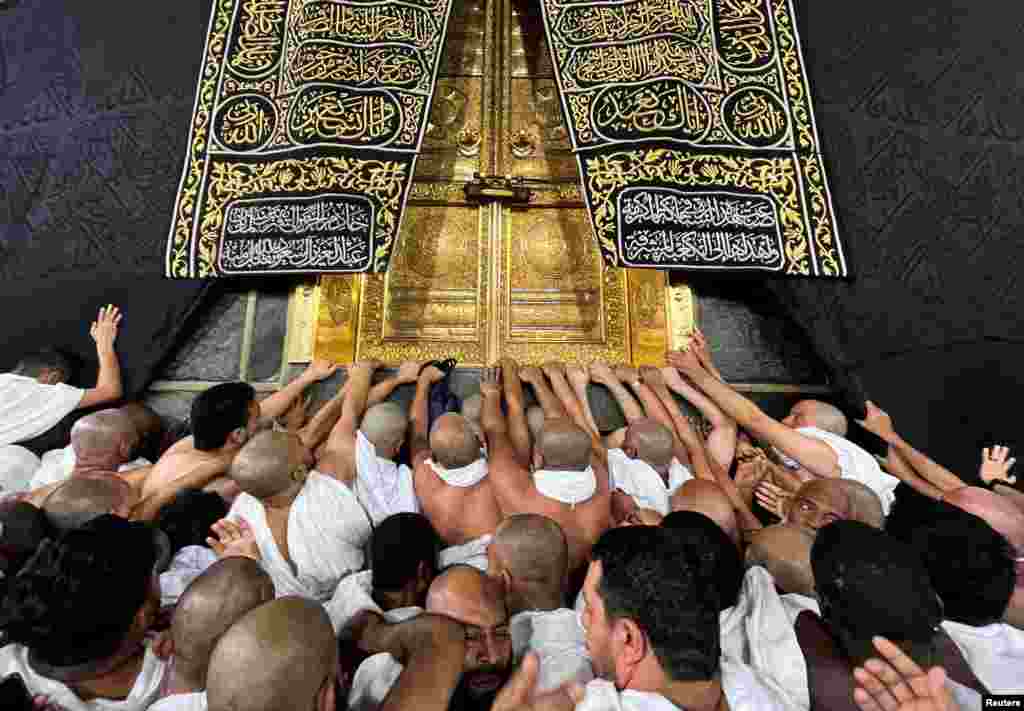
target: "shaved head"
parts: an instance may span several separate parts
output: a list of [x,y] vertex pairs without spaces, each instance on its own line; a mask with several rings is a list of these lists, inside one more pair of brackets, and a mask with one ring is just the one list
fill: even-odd
[[397,455],[404,441],[408,424],[408,415],[398,404],[391,402],[383,402],[369,408],[366,412],[360,425],[360,430],[364,435],[375,447],[379,456],[390,459]]
[[481,418],[482,406],[482,398],[479,393],[475,393],[462,401],[461,412],[462,416],[472,422],[479,423]]
[[847,436],[848,426],[847,418],[839,409],[832,405],[821,401],[813,400],[802,400],[792,407],[789,416],[782,422],[794,428],[809,427],[815,427],[843,437]]
[[1017,556],[1024,556],[1024,513],[1008,498],[979,487],[968,486],[957,489],[945,495],[943,500],[986,521],[991,527],[1006,538],[1014,548]]
[[79,476],[73,477],[62,484],[44,500],[43,509],[52,525],[63,531],[75,528],[98,516],[110,513],[127,518],[137,501],[137,494],[127,482],[116,476]]
[[623,448],[630,456],[638,458],[657,469],[668,468],[673,458],[674,443],[673,434],[662,424],[651,418],[644,418],[633,422],[627,427]]
[[568,420],[561,419],[546,421],[537,442],[538,451],[542,459],[543,467],[547,469],[581,471],[589,467],[591,456],[591,438],[584,430]]
[[139,439],[138,432],[131,418],[119,409],[106,409],[83,417],[76,421],[71,432],[71,443],[78,460],[96,460],[109,461],[113,464],[124,463]]
[[703,514],[716,523],[729,537],[733,542],[739,544],[739,526],[733,506],[725,492],[715,482],[699,479],[691,479],[683,484],[672,496],[671,501],[672,511],[691,511]]
[[255,560],[243,557],[230,557],[217,562],[191,583],[180,598],[174,613],[171,629],[174,644],[175,664],[185,677],[201,688],[205,688],[208,667],[215,644],[231,625],[251,610],[274,599],[275,589],[269,576]]
[[540,434],[543,429],[545,422],[545,416],[543,410],[538,406],[531,406],[526,410],[527,423],[532,436],[536,441],[540,436]]
[[845,488],[850,505],[850,518],[878,529],[883,527],[885,518],[882,503],[877,494],[869,487],[861,482],[848,479],[840,479],[840,485]]
[[506,519],[498,527],[488,549],[488,572],[493,575],[507,573],[512,589],[523,589],[522,594],[528,598],[541,597],[556,599],[564,598],[569,566],[567,541],[561,527],[554,521],[538,514],[517,514]]
[[485,574],[476,568],[468,565],[454,565],[436,577],[427,593],[426,607],[427,611],[448,616],[468,624],[474,624],[473,619],[484,613],[490,616],[507,617],[504,608],[504,595],[499,586]]
[[784,506],[783,523],[797,525],[815,531],[834,521],[852,518],[853,509],[848,486],[841,479],[814,479],[803,484]]
[[748,566],[760,565],[768,570],[775,580],[777,586],[786,593],[796,593],[815,598],[814,579],[810,559],[810,554],[814,539],[812,533],[798,526],[776,525],[756,531],[753,535],[746,553],[746,562]]
[[481,458],[480,441],[470,423],[464,416],[452,413],[440,416],[434,423],[430,432],[430,446],[433,459],[442,466],[448,469],[464,467]]
[[291,440],[294,436],[288,433],[265,430],[253,436],[242,448],[234,459],[229,471],[230,478],[236,482],[242,491],[258,499],[264,499],[282,493],[295,483],[291,476],[292,469],[295,464],[294,455],[290,456]]
[[283,597],[251,610],[235,623],[218,641],[211,656],[207,682],[208,708],[212,711],[311,711],[323,705],[321,696],[333,695],[337,669],[337,642],[329,619],[321,604],[299,597]]

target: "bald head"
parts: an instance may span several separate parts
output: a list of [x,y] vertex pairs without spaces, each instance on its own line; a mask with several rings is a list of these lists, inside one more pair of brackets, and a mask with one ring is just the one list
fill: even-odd
[[322,606],[312,601],[295,597],[283,597],[253,609],[236,622],[217,642],[211,657],[207,681],[208,708],[212,711],[280,711],[286,708],[305,711],[325,707],[324,697],[333,696],[337,669],[337,644],[330,621]]
[[407,413],[398,404],[391,402],[383,402],[369,408],[366,412],[360,425],[360,430],[364,435],[374,446],[379,456],[389,459],[394,458],[398,453],[404,441],[408,423]]
[[813,427],[830,432],[837,435],[845,437],[848,430],[848,424],[846,416],[835,406],[821,401],[813,400],[804,400],[797,403],[792,407],[789,415],[783,422],[795,428],[806,427]]
[[292,469],[297,463],[290,455],[292,434],[265,430],[256,434],[243,446],[234,459],[229,471],[230,478],[236,482],[242,491],[258,499],[264,499],[282,493],[295,483],[291,476]]
[[651,418],[644,418],[631,423],[627,429],[623,446],[624,451],[632,457],[638,458],[656,469],[666,469],[670,464],[673,456],[674,442],[672,433],[662,424]]
[[957,489],[945,495],[942,500],[982,519],[1008,540],[1018,556],[1024,556],[1024,513],[1009,499],[1000,495],[978,487],[969,486]]
[[482,407],[482,396],[478,393],[476,393],[463,400],[460,412],[468,421],[479,423],[481,419]]
[[682,485],[673,495],[671,499],[671,505],[672,511],[691,511],[703,514],[716,523],[729,537],[733,542],[739,544],[739,526],[733,506],[725,492],[715,482],[699,479],[691,479]]
[[553,598],[564,598],[568,574],[568,545],[563,531],[556,522],[544,516],[533,514],[520,514],[509,517],[498,526],[488,550],[489,574],[506,574],[512,587],[525,589],[524,594],[530,597],[542,596]]
[[754,533],[746,553],[746,562],[748,566],[760,565],[771,573],[777,586],[786,593],[796,593],[811,597],[815,597],[815,589],[810,557],[814,536],[807,530],[796,526],[774,525],[760,530]]
[[75,476],[63,483],[46,498],[43,504],[43,510],[53,526],[62,531],[75,528],[98,516],[111,513],[127,519],[137,500],[137,495],[128,483],[116,476]]
[[450,413],[437,418],[430,431],[430,446],[433,459],[444,468],[451,469],[467,466],[481,457],[480,442],[470,422],[461,415]]
[[537,452],[542,459],[542,468],[557,470],[582,471],[589,466],[591,454],[591,439],[584,430],[566,419],[546,420],[537,442]]
[[174,613],[171,629],[176,665],[186,677],[200,688],[205,687],[208,667],[215,644],[233,623],[255,608],[274,599],[275,591],[272,581],[257,561],[243,557],[230,557],[217,562],[191,583],[180,598]]
[[882,503],[877,494],[869,487],[861,482],[842,478],[839,483],[846,491],[850,506],[850,518],[878,529],[883,527],[885,518]]
[[815,479],[804,483],[784,505],[783,523],[804,527],[814,532],[834,521],[849,519],[853,511],[850,495],[850,490],[842,479]]
[[106,409],[83,417],[76,421],[71,432],[71,444],[79,462],[95,462],[108,464],[114,469],[126,461],[140,438],[132,419],[118,409]]
[[447,616],[467,624],[479,625],[478,619],[483,617],[492,618],[507,618],[503,588],[475,567],[464,565],[457,565],[449,568],[435,578],[428,591],[426,603],[427,611]]

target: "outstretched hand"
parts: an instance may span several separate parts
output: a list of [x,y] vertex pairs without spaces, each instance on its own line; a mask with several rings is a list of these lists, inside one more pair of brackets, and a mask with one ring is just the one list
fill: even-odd
[[308,380],[312,382],[318,382],[326,379],[333,375],[342,365],[323,359],[319,360],[313,360],[308,366],[303,375]]
[[692,346],[691,348],[681,351],[671,351],[667,353],[666,358],[668,365],[685,374],[699,373],[705,369]]
[[211,528],[216,537],[207,537],[207,543],[220,559],[237,556],[247,557],[257,561],[262,560],[256,540],[255,533],[245,518],[241,518],[236,522],[226,518],[215,522]]
[[1017,482],[1016,476],[1009,475],[1009,471],[1015,463],[1015,458],[1008,458],[1010,448],[1000,445],[995,445],[991,449],[987,448],[982,449],[982,458],[979,476],[984,483],[1001,482],[1011,486]]
[[872,402],[867,400],[865,404],[866,416],[864,420],[857,420],[859,425],[868,431],[884,439],[895,434],[891,417]]
[[481,370],[480,389],[481,395],[484,397],[501,395],[501,367],[488,367]]
[[787,501],[791,498],[791,494],[773,483],[763,480],[754,488],[754,493],[757,500],[766,510],[775,515],[780,519],[784,519],[784,512]]
[[863,666],[854,669],[854,676],[857,686],[854,691],[854,701],[862,711],[960,711],[946,685],[946,672],[940,667],[935,667],[926,673],[896,645],[883,637],[874,637],[873,643],[880,657],[868,659]]
[[402,384],[414,383],[418,380],[422,363],[418,361],[406,361],[401,364],[396,375],[397,380]]
[[92,323],[90,329],[90,335],[95,342],[98,351],[105,352],[112,351],[123,315],[117,306],[107,305],[99,309],[97,320]]

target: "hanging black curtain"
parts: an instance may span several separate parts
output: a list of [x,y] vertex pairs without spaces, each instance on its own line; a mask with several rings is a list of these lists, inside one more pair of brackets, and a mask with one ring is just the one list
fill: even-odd
[[818,121],[842,232],[857,273],[853,282],[773,281],[769,283],[837,376],[852,407],[869,398],[891,413],[904,437],[965,478],[975,477],[982,447],[1001,442],[1019,450],[1024,444],[1019,404],[1024,391],[1024,328],[1021,274],[1024,263],[1024,169],[1021,158],[1024,135],[1024,89],[1018,76],[1024,57],[1020,34],[1024,21],[1024,5],[957,1],[826,3],[799,0],[797,6]]
[[94,375],[94,349],[87,330],[100,305],[118,303],[127,314],[118,344],[128,394],[140,393],[175,340],[187,316],[197,304],[206,286],[201,282],[172,282],[162,279],[164,244],[183,155],[211,1],[176,3],[92,3],[28,0],[0,5],[0,300],[4,307],[1,369],[12,367],[22,353],[45,346],[64,348],[93,363],[82,374],[85,383]]

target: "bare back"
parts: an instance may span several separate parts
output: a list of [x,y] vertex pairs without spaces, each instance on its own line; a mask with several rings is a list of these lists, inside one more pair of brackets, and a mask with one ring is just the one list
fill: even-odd
[[190,437],[175,443],[153,466],[143,482],[141,496],[145,498],[172,487],[176,487],[183,481],[192,481],[197,478],[212,479],[217,475],[226,473],[230,465],[230,460],[222,455],[196,450]]
[[494,532],[502,519],[502,513],[495,496],[494,490],[488,477],[470,487],[459,487],[448,485],[439,478],[423,457],[415,466],[414,475],[415,490],[424,513],[440,536],[449,545],[461,545]]

